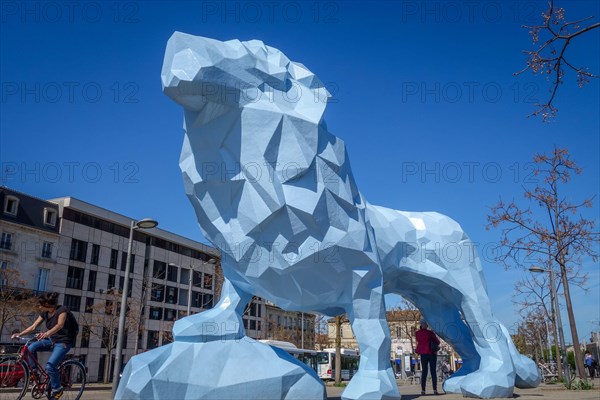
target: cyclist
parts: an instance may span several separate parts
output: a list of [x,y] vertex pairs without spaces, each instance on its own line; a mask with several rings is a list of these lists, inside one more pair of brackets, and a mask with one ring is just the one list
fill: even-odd
[[[72,337],[68,331],[66,324],[68,307],[58,305],[58,293],[45,293],[39,297],[38,304],[39,316],[31,326],[19,333],[12,335],[12,338],[25,335],[34,332],[41,323],[45,322],[48,331],[36,334],[37,341],[27,347],[37,360],[37,351],[52,351],[46,365],[46,371],[49,375],[52,390],[51,395],[51,399],[59,399],[63,394],[63,390],[58,372],[58,366],[64,357],[72,347]],[[39,372],[35,370],[32,372],[39,376]],[[32,360],[30,365],[36,365]]]

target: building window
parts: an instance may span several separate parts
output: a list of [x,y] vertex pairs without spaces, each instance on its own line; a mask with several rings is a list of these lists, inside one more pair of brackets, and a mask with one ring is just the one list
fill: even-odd
[[83,286],[83,280],[85,269],[69,266],[68,269],[67,279],[66,286],[68,288],[77,289],[81,290]]
[[180,289],[179,292],[179,300],[178,304],[182,306],[187,306],[188,302],[187,303],[188,294],[188,290],[186,289]]
[[[104,306],[104,314],[107,315],[113,315],[114,305],[113,301],[109,300],[106,300]],[[117,304],[117,309],[118,307],[118,302]]]
[[164,320],[167,321],[171,321],[175,320],[176,316],[176,310],[167,308],[165,308],[164,313]]
[[192,302],[191,306],[194,307],[200,308],[202,305],[202,293],[193,291],[192,294]]
[[150,307],[150,311],[149,318],[153,320],[161,320],[162,318],[162,308],[156,307]]
[[2,232],[2,234],[0,238],[0,249],[11,250],[12,246],[12,233]]
[[116,276],[112,274],[109,274],[108,279],[107,290],[109,290],[115,288],[115,282]]
[[15,216],[17,215],[19,200],[17,197],[8,195],[5,197],[4,206],[4,213],[7,214]]
[[88,281],[87,290],[91,292],[94,292],[96,289],[96,283],[97,275],[97,271],[90,270],[89,273],[88,277]]
[[70,259],[73,260],[84,262],[86,261],[87,249],[87,244],[89,243],[80,240],[72,239],[70,255]]
[[44,208],[44,224],[50,226],[54,227],[56,224],[57,215],[57,211],[54,209],[48,208]]
[[191,271],[192,275],[192,282],[195,287],[202,287],[202,273],[200,272],[195,271]]
[[212,285],[213,279],[212,275],[208,274],[204,274],[204,289],[212,290]]
[[[8,280],[5,273],[4,272],[0,274],[0,288],[3,288],[7,286],[8,282]],[[5,260],[1,261],[0,262],[0,271],[4,271],[8,269],[8,261],[3,261]]]
[[48,269],[40,268],[38,271],[37,292],[45,292],[46,288],[49,271]]
[[157,279],[165,279],[166,275],[166,263],[154,260],[154,264],[153,273],[153,277]]
[[99,261],[100,247],[98,244],[92,244],[92,248],[90,264],[94,265],[98,265]]
[[160,336],[158,331],[153,331],[149,330],[147,336],[147,348],[148,350],[153,349],[159,346],[159,338]]
[[118,254],[119,254],[118,250],[114,249],[111,249],[110,268],[112,269],[116,269],[118,260]]
[[206,292],[203,296],[203,303],[202,307],[206,309],[209,309],[213,307],[213,295],[211,294],[206,294]]
[[189,278],[190,270],[188,269],[183,269],[182,267],[181,271],[180,278],[179,282],[182,284],[186,284],[186,286],[189,282]]
[[167,286],[166,299],[165,298],[166,303],[173,304],[177,304],[178,297],[177,294],[178,291],[176,287]]
[[151,300],[154,301],[161,302],[164,300],[164,296],[165,286],[163,285],[154,285],[152,286],[151,295]]
[[83,310],[87,313],[93,313],[94,299],[95,298],[87,297],[86,298],[86,303],[85,310]]
[[52,256],[53,243],[51,242],[43,242],[41,257],[44,258],[51,258]]
[[121,260],[121,271],[125,271],[126,267],[127,257],[127,252],[123,251],[122,253]]
[[64,299],[64,304],[68,309],[72,311],[79,312],[81,303],[81,297],[72,295],[65,294]]
[[175,265],[169,264],[168,267],[167,280],[171,282],[177,282],[178,272],[178,267]]
[[81,346],[79,347],[85,348],[89,348],[90,331],[90,327],[86,325],[85,324],[82,328],[81,339]]
[[[102,348],[106,348],[108,343],[109,344],[113,344],[114,345],[117,341],[117,330],[116,328],[112,329],[106,328],[108,327],[103,327],[102,339],[101,346]],[[124,340],[123,343],[123,347],[126,348],[126,340]],[[112,330],[112,338],[109,336],[111,332]],[[126,339],[126,335],[124,335],[124,339]]]
[[[130,278],[128,282],[128,292],[127,296],[131,298],[133,280],[130,276]],[[122,291],[124,287],[124,276],[121,276],[119,280],[119,291]]]
[[[122,252],[121,263],[121,271],[125,271],[126,269],[127,256],[127,252]],[[135,254],[131,254],[130,265],[130,272],[132,275],[134,271],[135,259]]]

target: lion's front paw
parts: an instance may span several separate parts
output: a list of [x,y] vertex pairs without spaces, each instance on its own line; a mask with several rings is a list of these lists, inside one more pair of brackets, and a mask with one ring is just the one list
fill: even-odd
[[354,376],[345,390],[342,395],[342,400],[377,400],[381,399],[390,400],[399,400],[400,396],[394,375],[390,367],[384,371],[363,371],[359,370]]

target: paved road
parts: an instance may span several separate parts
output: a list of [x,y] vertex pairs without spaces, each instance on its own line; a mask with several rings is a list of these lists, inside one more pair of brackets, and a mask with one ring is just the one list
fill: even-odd
[[[568,391],[557,385],[547,385],[543,384],[539,387],[534,389],[516,389],[513,398],[521,400],[538,400],[542,399],[555,400],[600,400],[600,380],[596,378],[593,390],[583,391]],[[446,394],[434,397],[429,389],[430,394],[423,396],[420,395],[420,385],[400,385],[399,388],[402,395],[402,400],[426,399],[453,400],[464,399],[462,395],[454,394]],[[111,395],[110,386],[96,385],[92,385],[84,394],[81,400],[111,400]],[[327,388],[328,400],[339,400],[343,388],[328,386]],[[179,400],[177,399],[160,399],[163,400]]]

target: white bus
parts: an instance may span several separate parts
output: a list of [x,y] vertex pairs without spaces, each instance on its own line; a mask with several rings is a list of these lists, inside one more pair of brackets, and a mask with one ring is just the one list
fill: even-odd
[[297,359],[301,361],[318,373],[317,362],[317,356],[318,352],[315,350],[304,349],[300,349],[292,343],[283,341],[271,340],[258,340],[261,342],[271,346],[277,347],[285,351]]
[[[335,349],[325,349],[317,353],[318,371],[317,371],[320,378],[324,380],[330,380],[335,379]],[[359,360],[360,358],[357,350],[341,348],[341,380],[350,380],[354,374],[358,370]]]

